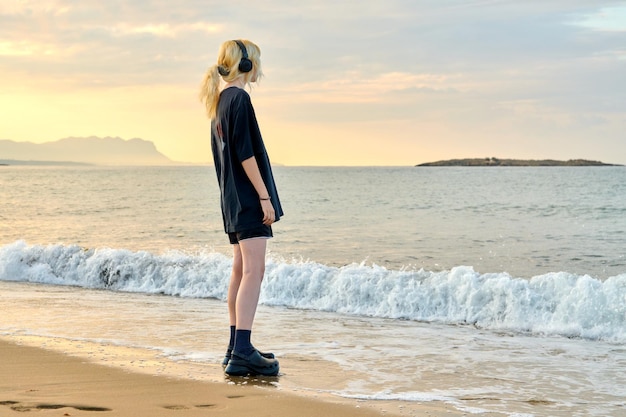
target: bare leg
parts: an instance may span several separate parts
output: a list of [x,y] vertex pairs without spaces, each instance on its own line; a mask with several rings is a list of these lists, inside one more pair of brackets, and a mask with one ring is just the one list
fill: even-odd
[[241,284],[243,267],[241,250],[239,245],[235,244],[233,247],[233,263],[227,297],[230,326],[236,326],[237,322],[236,305],[238,293]]
[[267,239],[247,239],[239,242],[242,262],[242,273],[239,287],[236,296],[235,305],[236,327],[239,330],[251,330],[253,323],[256,311],[260,293],[260,289],[265,270],[265,258]]
[[[232,298],[235,305],[235,311],[236,329],[234,350],[225,367],[225,373],[232,376],[259,375],[276,376],[279,371],[279,364],[272,354],[262,353],[255,349],[250,340],[252,326],[257,308],[261,285],[265,271],[265,256],[267,240],[262,238],[243,240],[239,242],[239,250],[235,249],[235,260],[239,255],[242,262],[233,262],[233,273],[229,290],[229,310]],[[241,274],[237,275],[235,271],[235,265],[242,265]],[[238,281],[237,276],[241,277]]]

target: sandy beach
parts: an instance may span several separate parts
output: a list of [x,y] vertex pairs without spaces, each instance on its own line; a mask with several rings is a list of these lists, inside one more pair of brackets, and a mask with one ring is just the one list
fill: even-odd
[[66,416],[104,415],[109,416],[194,416],[209,415],[238,416],[252,415],[259,416],[317,416],[321,415],[370,416],[379,415],[375,411],[319,401],[278,393],[274,390],[244,385],[211,383],[133,373],[112,367],[89,363],[80,358],[68,356],[52,351],[0,341],[0,415],[22,415],[26,411],[38,411],[37,415]]
[[[38,416],[151,416],[260,416],[369,416],[394,415],[357,404],[345,404],[303,397],[271,388],[249,384],[205,382],[130,372],[113,366],[105,366],[89,362],[82,358],[65,355],[55,351],[17,344],[0,339],[0,415],[21,415],[25,412],[36,411]],[[428,416],[463,415],[442,405],[427,404],[419,415]]]

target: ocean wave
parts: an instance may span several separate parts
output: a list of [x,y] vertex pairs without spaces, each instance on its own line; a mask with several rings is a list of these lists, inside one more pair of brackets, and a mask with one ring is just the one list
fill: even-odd
[[[586,275],[581,276],[563,272],[550,273],[527,279],[515,278],[506,273],[479,274],[470,266],[459,266],[447,271],[436,272],[421,270],[390,270],[380,266],[357,263],[340,267],[333,267],[313,262],[284,260],[269,258],[260,302],[266,305],[331,312],[354,315],[475,326],[486,329],[527,333],[538,335],[571,337],[618,342],[626,342],[626,273],[602,281]],[[22,240],[0,248],[0,280],[72,286],[119,291],[161,294],[175,296],[226,299],[232,259],[222,254],[212,252],[192,254],[173,251],[158,255],[147,252],[134,252],[122,249],[86,249],[76,245],[28,245]]]

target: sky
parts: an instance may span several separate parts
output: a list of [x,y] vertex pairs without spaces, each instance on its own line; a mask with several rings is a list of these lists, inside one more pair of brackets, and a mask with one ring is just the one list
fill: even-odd
[[41,143],[73,136],[140,138],[154,142],[158,150],[175,161],[198,163],[210,162],[210,123],[198,98],[198,89],[205,70],[215,63],[221,42],[244,37],[260,45],[264,78],[250,92],[265,143],[273,163],[286,165],[397,166],[454,158],[587,159],[626,165],[626,1],[580,0],[350,0],[250,1],[176,0],[0,0],[0,139]]

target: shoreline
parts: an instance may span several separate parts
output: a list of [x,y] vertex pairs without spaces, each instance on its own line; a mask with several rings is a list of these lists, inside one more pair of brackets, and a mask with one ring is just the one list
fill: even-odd
[[263,387],[245,383],[219,383],[140,373],[113,366],[102,365],[52,350],[18,344],[0,338],[0,414],[17,415],[27,411],[38,411],[38,415],[54,415],[77,416],[87,415],[152,417],[213,415],[232,416],[248,415],[263,416],[307,416],[332,415],[373,417],[383,415],[374,410],[301,397],[283,392],[275,388]]
[[[58,347],[38,347],[2,336],[0,342],[0,415],[20,415],[27,411],[36,411],[43,416],[119,416],[154,417],[214,415],[223,416],[270,416],[274,417],[336,415],[351,417],[401,416],[402,412],[390,412],[388,407],[380,403],[373,405],[364,401],[348,400],[343,401],[323,395],[307,396],[284,390],[270,378],[225,378],[224,382],[183,377],[160,371],[152,364],[142,371],[135,363],[150,360],[130,351],[130,363],[116,362],[102,364],[83,356],[60,351]],[[446,404],[428,402],[417,406],[420,415],[435,417],[464,415]]]
[[[329,404],[330,415],[367,415],[408,417],[481,415],[487,417],[522,415],[570,416],[579,413],[611,415],[624,406],[619,369],[609,365],[624,360],[625,353],[610,343],[546,337],[542,338],[462,327],[279,309],[260,305],[257,335],[263,346],[275,352],[281,363],[281,375],[277,378],[232,379],[225,376],[220,364],[225,333],[221,325],[226,306],[217,300],[186,299],[0,282],[4,315],[0,339],[15,347],[13,356],[0,348],[0,403],[0,415],[30,408],[44,415],[64,415],[36,407],[61,406],[72,416],[82,411],[72,406],[116,409],[118,397],[127,396],[124,401],[133,403],[145,393],[126,377],[112,381],[108,371],[102,376],[102,369],[114,369],[126,375],[142,375],[163,391],[152,389],[151,398],[170,399],[169,381],[187,381],[187,391],[194,392],[193,401],[180,397],[157,403],[145,401],[137,410],[119,415],[155,415],[155,407],[175,407],[180,411],[192,406],[198,416],[201,412],[196,405],[219,404],[205,399],[219,389],[221,404],[245,387],[265,397],[255,400],[263,410],[272,410],[272,416],[302,415],[282,408],[281,398],[286,397],[300,402],[300,407],[316,407],[316,400]],[[87,402],[84,387],[100,393],[119,383],[130,389],[107,395],[114,400],[106,403]],[[78,371],[69,366],[52,367],[38,356],[49,356],[47,352],[56,353],[58,362],[73,358],[82,364]],[[38,348],[36,360],[24,359],[25,347]],[[67,388],[48,395],[50,384]],[[26,378],[24,384],[14,380],[15,375]],[[71,400],[64,399],[68,389],[73,390]],[[41,372],[49,375],[48,380],[41,380]],[[397,340],[399,333],[407,340]],[[101,365],[97,371],[90,364]]]

